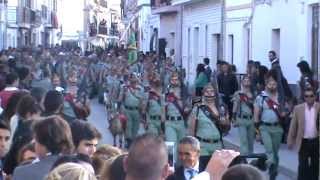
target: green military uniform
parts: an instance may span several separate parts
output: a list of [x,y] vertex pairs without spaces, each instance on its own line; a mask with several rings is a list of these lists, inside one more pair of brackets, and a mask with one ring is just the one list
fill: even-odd
[[166,116],[165,129],[165,133],[166,141],[174,142],[177,143],[184,137],[186,133],[186,129],[185,122],[183,115],[183,103],[179,103],[179,101],[181,102],[182,100],[178,98],[181,98],[180,91],[176,93],[175,93],[169,89],[169,91],[166,95],[165,106]]
[[152,90],[150,90],[148,95],[147,102],[147,125],[148,127],[147,132],[152,133],[158,135],[160,135],[161,131],[161,114],[163,113],[162,110],[162,106],[164,99],[161,95],[157,93]]
[[208,110],[208,106],[204,105],[198,105],[193,108],[191,117],[193,117],[196,119],[194,132],[193,133],[196,138],[200,141],[201,150],[200,152],[200,156],[210,156],[217,150],[222,149],[221,135],[215,123],[213,123],[218,121],[218,117],[216,117]]
[[233,99],[234,105],[234,107],[237,107],[236,112],[234,112],[236,117],[234,117],[236,120],[235,124],[238,126],[238,129],[240,141],[240,153],[244,155],[251,154],[253,153],[253,149],[255,134],[255,128],[253,118],[253,99],[248,97],[244,92],[240,91],[239,91],[237,92],[236,92]]
[[259,128],[261,135],[262,141],[263,141],[267,156],[268,156],[267,164],[270,168],[269,172],[270,176],[276,176],[279,163],[279,156],[278,154],[282,138],[283,133],[283,129],[279,123],[279,117],[275,111],[271,108],[277,108],[278,105],[274,103],[273,102],[269,96],[268,92],[263,91],[256,99],[255,106],[259,107],[261,110],[260,118],[260,122],[261,124]]
[[143,88],[139,87],[134,88],[130,86],[125,86],[121,89],[125,90],[124,95],[123,106],[124,112],[128,119],[127,126],[125,134],[126,135],[126,139],[132,140],[133,139],[137,136],[139,129],[141,117],[140,109],[142,104],[144,94],[142,89]]

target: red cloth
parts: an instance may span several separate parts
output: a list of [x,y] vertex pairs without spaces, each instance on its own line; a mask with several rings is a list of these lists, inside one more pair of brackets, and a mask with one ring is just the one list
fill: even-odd
[[15,90],[11,91],[4,90],[0,92],[1,106],[4,110],[5,109],[9,101],[9,100],[14,93],[18,91]]

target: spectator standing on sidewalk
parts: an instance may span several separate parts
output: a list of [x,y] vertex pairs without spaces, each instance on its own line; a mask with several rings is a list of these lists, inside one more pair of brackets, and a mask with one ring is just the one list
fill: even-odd
[[211,82],[212,73],[212,69],[210,67],[210,59],[208,58],[204,58],[203,60],[205,67],[204,66],[205,70],[205,73],[207,76],[209,82]]
[[238,83],[235,74],[231,73],[230,65],[227,62],[223,62],[222,65],[222,73],[219,74],[217,78],[219,91],[223,96],[223,100],[226,105],[227,105],[229,114],[229,117],[232,117],[232,111],[233,103],[232,105],[231,99],[234,94],[238,89]]
[[6,76],[6,87],[0,92],[1,106],[4,110],[5,109],[8,103],[10,98],[13,94],[19,90],[18,88],[19,86],[19,78],[17,74],[13,72]]
[[280,124],[281,118],[279,101],[278,98],[279,94],[277,90],[277,82],[275,77],[269,72],[266,79],[266,89],[256,98],[254,106],[254,119],[256,124],[259,125],[259,129],[261,133],[261,137],[268,157],[267,162],[269,169],[270,180],[275,180],[278,173],[279,155],[278,155],[283,133],[283,130]]
[[311,180],[318,180],[319,176],[319,132],[320,110],[320,104],[316,102],[315,103],[316,97],[315,93],[313,89],[309,88],[304,90],[304,97],[305,103],[300,104],[295,107],[293,112],[293,116],[290,127],[288,137],[288,145],[291,150],[296,144],[299,153],[298,180],[302,180],[306,179]]
[[300,91],[300,100],[303,101],[304,99],[304,90],[308,88],[315,87],[315,81],[313,81],[313,73],[309,65],[306,61],[300,61],[297,65],[298,69],[299,68],[301,75],[299,83]]
[[7,153],[7,152],[9,148],[9,142],[11,134],[10,129],[4,122],[0,122],[0,179],[2,180],[4,179],[3,164],[3,159]]
[[195,81],[195,95],[198,96],[202,96],[202,92],[205,85],[208,84],[209,80],[207,75],[206,72],[205,65],[203,64],[198,64],[197,67],[196,72],[197,70],[196,74],[197,73]]

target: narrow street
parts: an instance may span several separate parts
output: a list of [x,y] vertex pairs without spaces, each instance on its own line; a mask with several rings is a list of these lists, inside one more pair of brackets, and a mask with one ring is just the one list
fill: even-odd
[[[89,122],[93,124],[99,130],[102,135],[102,139],[99,144],[111,144],[113,143],[113,139],[111,134],[108,129],[107,113],[106,112],[103,105],[99,104],[97,100],[98,99],[95,99],[91,100],[91,114],[89,118]],[[236,145],[234,144],[237,144],[238,139],[236,139],[238,134],[237,129],[233,129],[228,136],[225,137],[226,144],[227,148],[238,149]],[[285,148],[284,146],[280,152],[281,158],[291,162],[287,167],[291,167],[295,165],[294,159],[289,159],[293,157],[294,152],[291,152],[291,153],[284,149]],[[288,172],[288,169],[280,168],[280,172],[278,178],[280,180],[294,180],[294,178],[291,178],[286,175],[293,176],[291,171]],[[263,147],[257,143],[256,142],[255,147],[258,151],[259,152],[263,152]],[[285,164],[280,162],[280,166]],[[143,132],[142,128],[139,133]],[[265,172],[266,176],[268,175]]]

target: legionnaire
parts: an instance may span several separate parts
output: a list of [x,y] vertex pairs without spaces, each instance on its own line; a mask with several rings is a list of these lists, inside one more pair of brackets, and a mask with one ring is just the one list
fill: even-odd
[[158,135],[163,134],[161,127],[162,107],[164,103],[164,97],[161,92],[162,92],[160,77],[161,76],[156,73],[152,73],[150,77],[150,82],[151,88],[148,92],[146,101],[148,101],[145,103],[146,107],[145,109],[146,115],[146,120],[147,120],[146,124],[146,128],[147,132],[152,133]]
[[186,120],[186,115],[188,112],[186,94],[187,96],[187,92],[185,91],[179,78],[179,74],[177,72],[173,72],[170,81],[170,85],[167,90],[165,97],[165,120],[166,118],[165,125],[165,136],[167,141],[176,142],[177,142],[185,136],[186,132],[186,128],[187,124],[185,120]]
[[233,117],[235,122],[233,123],[238,127],[240,142],[240,153],[244,155],[247,155],[253,153],[253,149],[255,133],[255,130],[253,118],[253,107],[254,99],[253,94],[251,88],[251,81],[249,77],[250,76],[244,76],[243,80],[242,81],[242,88],[241,90],[236,92],[233,98],[233,104],[234,102],[233,111]]
[[195,106],[194,107],[190,116],[189,117],[189,124],[190,122],[189,130],[191,135],[197,138],[200,142],[201,147],[200,158],[201,164],[207,164],[212,154],[217,150],[222,149],[222,134],[220,130],[220,118],[219,105],[217,105],[216,97],[216,93],[212,85],[210,83],[204,87],[203,91],[202,102]]
[[140,124],[141,118],[141,108],[143,105],[143,99],[144,93],[142,88],[139,84],[139,80],[136,74],[132,73],[129,77],[129,85],[126,85],[122,86],[119,97],[119,102],[123,103],[122,104],[122,108],[124,112],[128,119],[127,124],[126,132],[125,135],[126,139],[127,147],[129,147],[133,139],[137,136]]
[[282,114],[280,111],[277,88],[277,82],[269,71],[266,78],[266,89],[256,98],[254,106],[254,117],[255,121],[259,126],[260,131],[262,140],[268,157],[267,163],[269,170],[270,180],[276,179],[277,174],[278,170],[279,160],[279,156],[278,154],[282,138],[283,130],[280,124],[283,112]]

